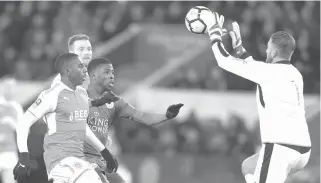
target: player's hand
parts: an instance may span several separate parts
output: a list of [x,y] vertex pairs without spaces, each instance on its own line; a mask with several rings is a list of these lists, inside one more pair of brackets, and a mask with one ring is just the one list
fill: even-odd
[[184,104],[178,103],[180,104],[174,104],[169,106],[166,112],[166,118],[169,119],[175,118],[178,114],[180,109]]
[[30,168],[31,163],[29,153],[27,152],[22,152],[21,154],[20,152],[19,160],[14,168],[13,172],[14,176],[14,179],[20,181],[24,180],[30,175],[31,171],[31,166]]
[[242,42],[240,30],[238,23],[235,20],[232,24],[232,28],[233,30],[229,32],[229,34],[231,37],[232,41],[232,45],[233,49],[237,49],[235,48],[242,46]]
[[220,15],[216,12],[208,12],[210,13],[206,13],[204,17],[204,21],[207,26],[209,37],[210,35],[210,40],[213,42],[217,40],[221,41],[223,39],[221,38],[226,31],[227,30],[223,29],[224,20],[224,16],[222,15]]
[[237,22],[235,20],[232,24],[232,28],[233,30],[229,32],[229,34],[232,40],[232,45],[233,49],[236,54],[237,57],[241,57],[241,55],[243,55],[246,51],[242,45],[242,41],[241,37],[240,28]]
[[113,159],[113,162],[112,163],[108,163],[107,161],[107,172],[111,173],[112,172],[117,172],[119,164],[118,163],[117,159],[112,155],[111,155]]
[[99,98],[95,100],[92,100],[91,102],[92,106],[97,107],[101,106],[107,103],[110,104],[110,103],[118,101],[121,98],[115,94],[111,91],[108,91],[106,92]]
[[105,148],[102,152],[101,150],[101,154],[106,161],[107,166],[107,170],[105,170],[109,173],[113,172],[117,172],[118,168],[118,162],[114,156]]

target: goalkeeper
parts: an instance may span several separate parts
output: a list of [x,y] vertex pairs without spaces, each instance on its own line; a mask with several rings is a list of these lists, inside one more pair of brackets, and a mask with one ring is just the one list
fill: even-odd
[[[281,183],[285,182],[288,176],[301,170],[305,167],[310,157],[311,149],[311,142],[305,115],[303,91],[303,81],[301,73],[292,65],[290,61],[296,45],[294,39],[289,33],[282,31],[278,31],[271,36],[267,46],[266,55],[267,55],[266,62],[260,62],[255,60],[247,53],[242,44],[239,27],[235,21],[233,24],[233,30],[230,34],[234,50],[239,58],[232,57],[226,51],[222,42],[222,29],[224,21],[224,17],[217,14],[208,13],[203,20],[207,24],[209,37],[212,43],[212,50],[219,66],[221,68],[258,84],[256,94],[262,143],[262,147],[259,153],[249,158],[243,162],[243,172],[246,176],[247,183],[252,183],[256,182],[265,183]],[[252,164],[256,164],[255,168],[248,168]]]

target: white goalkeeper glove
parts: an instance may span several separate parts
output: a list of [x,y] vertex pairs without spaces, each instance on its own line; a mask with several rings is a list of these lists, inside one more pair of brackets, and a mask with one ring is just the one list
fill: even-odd
[[224,20],[224,16],[219,14],[215,12],[208,12],[204,17],[204,21],[207,26],[209,36],[212,43],[218,41],[222,41],[222,37],[224,32],[227,30],[223,29]]
[[232,24],[232,26],[233,30],[229,32],[229,34],[231,37],[232,41],[232,45],[233,49],[235,52],[237,56],[237,57],[241,57],[246,51],[242,45],[242,41],[241,37],[240,28],[237,22],[234,21]]

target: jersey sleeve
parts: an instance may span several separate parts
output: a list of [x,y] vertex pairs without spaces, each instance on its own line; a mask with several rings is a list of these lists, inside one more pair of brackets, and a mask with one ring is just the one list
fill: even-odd
[[222,43],[221,42],[217,42],[213,44],[212,49],[213,52],[219,66],[225,70],[240,76],[244,78],[259,84],[263,82],[270,76],[268,64],[264,62],[256,61],[251,57],[247,57],[246,59],[242,59],[236,58],[230,55],[225,49]]
[[122,99],[120,99],[116,104],[116,110],[119,118],[124,118],[137,122],[143,123],[149,125],[160,123],[167,120],[165,114],[151,113],[147,113],[139,110],[134,107],[124,100]]
[[57,103],[58,95],[52,88],[51,90],[43,91],[39,96],[35,102],[28,108],[28,111],[33,114],[36,118],[40,119],[42,117],[46,114],[54,111],[56,107]]

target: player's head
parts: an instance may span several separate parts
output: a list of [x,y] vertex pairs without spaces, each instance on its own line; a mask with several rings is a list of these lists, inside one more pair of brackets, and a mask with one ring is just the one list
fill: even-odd
[[111,90],[114,85],[114,70],[111,61],[105,58],[101,58],[103,57],[99,58],[92,59],[88,66],[88,73],[90,78],[90,82],[92,85],[99,86],[105,91],[107,91]]
[[62,77],[66,77],[69,78],[70,82],[76,86],[79,85],[81,85],[85,79],[87,70],[83,63],[79,60],[78,55],[73,53],[63,53],[57,57],[55,65],[56,69],[61,75]]
[[74,53],[78,55],[81,61],[87,66],[92,58],[92,48],[89,37],[86,35],[82,34],[78,34],[70,37],[68,41],[68,48],[70,53]]
[[271,36],[267,46],[266,54],[267,54],[266,62],[270,63],[274,62],[275,59],[279,59],[290,60],[293,53],[295,49],[296,45],[294,38],[288,33],[283,31],[280,31],[276,32]]

